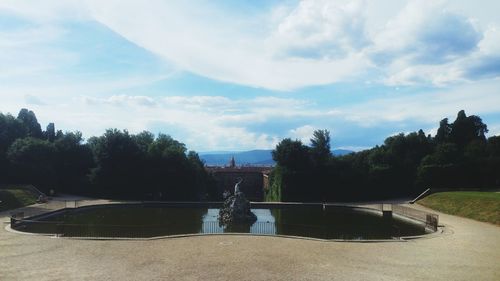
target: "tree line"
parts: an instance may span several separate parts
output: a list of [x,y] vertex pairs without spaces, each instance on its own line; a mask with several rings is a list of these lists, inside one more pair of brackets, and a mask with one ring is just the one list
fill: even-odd
[[458,113],[454,122],[450,124],[448,119],[441,120],[436,136],[427,135],[421,130],[407,134],[402,133],[387,138],[381,146],[340,157],[333,156],[330,151],[330,133],[326,130],[318,130],[314,132],[309,147],[299,140],[283,139],[272,152],[273,158],[277,164],[271,175],[270,188],[266,193],[266,200],[273,201],[335,201],[368,200],[415,196],[426,189],[491,188],[500,186],[500,135],[486,138],[487,126],[478,115],[467,116],[463,110]]
[[[451,124],[447,118],[440,121],[436,136],[425,135],[422,131],[388,137],[383,144],[374,148],[343,156],[335,157],[330,152],[330,131],[318,130],[313,133],[310,145],[305,145],[300,140],[283,139],[273,151],[273,158],[277,164],[271,174],[270,187],[266,192],[266,199],[276,201],[337,201],[372,200],[399,197],[414,196],[427,188],[491,188],[500,186],[500,136],[486,137],[487,127],[477,115],[467,116],[462,109]],[[215,186],[214,179],[205,171],[203,163],[196,152],[187,150],[184,144],[165,134],[156,135],[146,131],[132,135],[127,130],[108,129],[103,135],[90,138],[85,142],[80,132],[63,132],[50,123],[43,131],[34,113],[23,108],[16,117],[0,113],[0,183],[31,183],[43,190],[112,198],[158,200],[212,200],[220,197]]]
[[109,129],[101,136],[89,138],[85,143],[80,132],[68,132],[56,131],[52,122],[43,131],[33,111],[22,109],[17,117],[0,113],[0,183],[32,183],[45,192],[54,191],[114,198],[160,200],[205,200],[215,191],[213,181],[205,171],[203,163],[196,152],[188,151],[184,144],[165,134],[154,135],[150,132],[146,131],[134,135],[125,130]]

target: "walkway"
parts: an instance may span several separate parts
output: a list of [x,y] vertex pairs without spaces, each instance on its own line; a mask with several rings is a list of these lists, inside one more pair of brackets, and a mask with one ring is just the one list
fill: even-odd
[[[348,280],[500,280],[500,227],[440,213],[440,222],[446,224],[445,233],[436,237],[403,242],[362,243],[348,242],[326,242],[298,239],[246,236],[208,236],[165,239],[146,241],[103,241],[60,239],[48,237],[16,234],[0,228],[0,280]],[[0,220],[7,221],[7,216],[2,214]]]

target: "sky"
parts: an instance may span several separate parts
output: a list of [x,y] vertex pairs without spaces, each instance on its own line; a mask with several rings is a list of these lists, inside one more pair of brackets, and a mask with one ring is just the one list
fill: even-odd
[[387,136],[421,130],[434,136],[441,118],[454,119],[461,108],[469,115],[479,115],[489,127],[488,137],[500,133],[500,1],[476,0],[425,1],[399,0],[357,1],[263,0],[217,1],[47,0],[43,1],[0,0],[0,112],[16,115],[22,107],[33,110],[43,128],[51,121],[62,131],[81,131],[86,138],[103,134],[107,128],[127,129],[131,134],[147,130],[170,135],[197,151],[271,149],[284,138],[300,139],[307,145],[315,129],[329,129],[333,148],[359,150],[382,144]]

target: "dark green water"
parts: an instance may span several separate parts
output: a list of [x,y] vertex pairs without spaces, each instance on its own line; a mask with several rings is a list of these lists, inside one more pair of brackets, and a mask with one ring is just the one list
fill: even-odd
[[112,206],[108,205],[89,208],[73,209],[66,212],[39,219],[31,223],[25,223],[16,229],[29,232],[44,233],[56,233],[64,236],[85,237],[150,237],[185,234],[210,233],[249,233],[271,235],[288,235],[327,239],[390,239],[396,237],[426,234],[424,226],[395,218],[385,219],[379,214],[358,209],[330,207],[325,210],[318,206],[290,206],[283,208],[251,209],[257,216],[257,221],[251,225],[238,225],[230,228],[218,225],[218,209],[203,208],[165,207],[142,205]]

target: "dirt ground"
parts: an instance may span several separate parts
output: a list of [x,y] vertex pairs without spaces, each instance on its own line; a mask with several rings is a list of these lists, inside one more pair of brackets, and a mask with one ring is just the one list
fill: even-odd
[[[445,225],[444,233],[428,238],[423,238],[405,242],[373,242],[367,243],[345,242],[330,242],[274,237],[227,235],[186,237],[141,241],[81,240],[19,234],[0,228],[0,280],[358,280],[500,280],[500,227],[439,213],[440,223]],[[8,222],[6,214],[0,214],[0,221]]]

